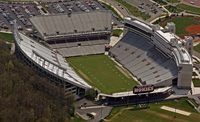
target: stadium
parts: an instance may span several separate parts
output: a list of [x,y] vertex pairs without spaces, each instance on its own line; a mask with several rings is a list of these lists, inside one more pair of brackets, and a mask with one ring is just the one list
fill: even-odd
[[[193,66],[191,57],[192,53],[192,38],[190,37],[180,38],[174,34],[175,30],[175,26],[173,23],[169,23],[165,28],[155,25],[150,24],[135,18],[124,18],[124,29],[123,36],[116,45],[108,49],[112,30],[111,19],[111,13],[104,11],[94,11],[96,12],[64,14],[43,16],[35,16],[30,19],[38,32],[37,36],[40,41],[31,38],[17,30],[17,25],[15,22],[14,35],[17,55],[23,59],[27,64],[46,76],[57,86],[64,88],[66,95],[73,94],[79,97],[83,97],[85,95],[86,91],[92,88],[98,89],[99,93],[96,99],[109,104],[122,104],[133,103],[145,101],[162,99],[170,95],[172,86],[182,89],[191,90],[192,70]],[[103,62],[108,65],[97,67],[90,62],[84,66],[84,62],[78,62],[78,66],[70,62],[75,58],[86,58],[91,55],[94,56],[103,55],[108,54],[107,58],[109,58],[107,62],[103,59],[99,57],[98,61]],[[133,87],[138,84],[145,87],[151,85],[155,86],[152,92],[141,93],[140,96],[132,91]],[[126,70],[131,76],[131,78],[124,77],[125,73],[120,72],[122,70]],[[103,74],[111,79],[106,79],[98,74]],[[70,60],[64,60],[67,56]],[[113,89],[112,91],[107,91],[105,90]],[[107,71],[111,68],[109,74]],[[113,67],[110,65],[118,65]],[[80,72],[82,66],[83,70]],[[112,61],[115,63],[108,63],[111,62]]]

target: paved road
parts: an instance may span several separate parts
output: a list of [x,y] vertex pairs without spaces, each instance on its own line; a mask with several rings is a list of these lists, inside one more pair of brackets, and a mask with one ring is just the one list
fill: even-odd
[[[102,106],[102,107],[92,102],[85,99],[81,99],[83,100],[78,101],[75,103],[76,113],[80,114],[78,115],[85,119],[90,121],[91,122],[97,122],[101,120],[102,119],[103,119],[108,116],[112,109],[112,107],[106,106]],[[90,119],[87,115],[87,113],[91,113],[92,112],[96,113],[96,117],[95,115],[94,119]],[[88,106],[84,109],[80,109],[80,106],[84,104],[84,103],[88,103],[85,105]],[[82,108],[84,108],[83,106]]]
[[130,15],[128,11],[125,7],[121,5],[117,2],[114,0],[99,0],[100,2],[104,2],[109,4],[110,5],[115,8],[116,11],[117,9],[118,13],[120,13],[122,17],[122,18]]

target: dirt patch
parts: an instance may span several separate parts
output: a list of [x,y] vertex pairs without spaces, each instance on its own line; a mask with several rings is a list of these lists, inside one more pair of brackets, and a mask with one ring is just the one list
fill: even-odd
[[[174,21],[174,19],[179,18],[181,19],[190,18],[197,22],[197,23],[194,24],[193,22],[193,27],[194,25],[198,26],[200,22],[200,17],[193,16],[187,15],[183,16],[173,16],[166,18],[160,19],[160,22],[158,22],[159,25],[163,27],[166,26],[167,23],[170,22]],[[178,35],[179,37],[184,38],[186,36],[195,35],[187,31],[186,30],[187,27],[184,27],[184,29],[186,33],[181,34],[180,32]]]
[[200,25],[192,25],[185,28],[187,29],[185,29],[187,32],[191,34],[195,34],[200,33]]

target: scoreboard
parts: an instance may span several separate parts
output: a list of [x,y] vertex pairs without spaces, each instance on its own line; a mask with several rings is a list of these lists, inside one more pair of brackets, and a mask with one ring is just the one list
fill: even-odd
[[154,86],[152,85],[148,85],[140,86],[138,85],[133,88],[133,93],[136,94],[142,93],[153,92],[154,90]]

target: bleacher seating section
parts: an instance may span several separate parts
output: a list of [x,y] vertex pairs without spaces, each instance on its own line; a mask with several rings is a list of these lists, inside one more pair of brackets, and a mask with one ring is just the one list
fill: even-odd
[[157,84],[166,81],[172,80],[177,77],[177,67],[174,60],[171,58],[167,57],[160,52],[150,41],[152,41],[140,35],[130,31],[128,31],[125,35],[110,51],[111,56],[112,56],[127,69],[138,79],[139,79],[142,84]]
[[107,40],[94,40],[90,41],[81,41],[65,43],[55,44],[48,45],[52,48],[54,49],[58,49],[56,50],[65,57],[76,56],[86,55],[93,54],[100,54],[105,52],[105,44],[108,44],[109,41]]

